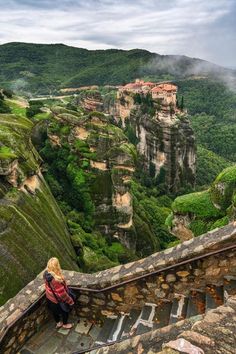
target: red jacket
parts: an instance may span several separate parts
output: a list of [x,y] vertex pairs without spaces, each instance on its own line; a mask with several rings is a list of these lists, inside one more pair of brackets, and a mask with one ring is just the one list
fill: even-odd
[[[45,272],[44,276],[45,282],[46,298],[52,302],[54,303],[63,302],[70,304],[68,305],[73,305],[74,303],[73,299],[69,296],[68,292],[68,288],[65,281],[61,282],[57,281],[50,273],[46,272]],[[53,293],[54,291],[55,295]]]

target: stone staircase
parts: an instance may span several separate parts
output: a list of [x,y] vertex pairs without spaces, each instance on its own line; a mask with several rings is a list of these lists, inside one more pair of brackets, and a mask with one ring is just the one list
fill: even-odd
[[50,352],[43,341],[44,349],[36,345],[33,337],[20,352],[22,354],[38,354],[42,353],[46,354],[57,353],[88,353],[95,354],[99,348],[122,341],[132,336],[138,335],[170,325],[184,319],[203,314],[208,311],[224,304],[229,296],[236,294],[236,278],[229,276],[224,278],[224,285],[220,286],[211,285],[207,285],[204,291],[192,289],[188,297],[181,295],[175,294],[173,301],[166,301],[160,300],[155,303],[146,303],[141,310],[132,309],[129,313],[122,313],[117,316],[107,317],[100,327],[96,324],[92,324],[85,319],[80,319],[75,327],[70,331],[63,334],[63,330],[57,331],[55,335],[57,339],[61,332],[63,335],[63,341],[57,346],[51,346]]

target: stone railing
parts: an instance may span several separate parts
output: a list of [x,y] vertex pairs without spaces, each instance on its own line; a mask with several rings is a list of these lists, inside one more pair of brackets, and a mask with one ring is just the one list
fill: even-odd
[[[105,316],[122,312],[127,312],[132,308],[141,308],[146,302],[171,301],[175,293],[187,295],[191,289],[202,289],[208,284],[214,284],[221,285],[225,275],[236,276],[236,223],[231,223],[223,228],[215,230],[201,236],[140,260],[93,274],[84,274],[71,271],[63,271],[68,282],[78,293],[79,314],[95,321],[102,321]],[[9,354],[16,353],[49,317],[44,294],[43,273],[40,273],[37,277],[4,305],[0,309],[0,353]]]

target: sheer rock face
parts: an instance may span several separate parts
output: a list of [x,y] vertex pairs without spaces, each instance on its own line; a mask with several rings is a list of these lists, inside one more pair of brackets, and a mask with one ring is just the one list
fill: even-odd
[[187,215],[175,214],[172,223],[173,225],[171,230],[174,235],[178,237],[181,241],[182,242],[186,241],[194,237],[194,236],[193,232],[189,229],[189,227],[191,220],[189,216],[190,215]]
[[139,140],[137,147],[140,153],[145,156],[145,166],[147,171],[151,169],[151,163],[154,168],[154,173],[156,177],[162,173],[163,176],[161,182],[165,182],[169,189],[176,192],[182,185],[188,184],[193,185],[195,181],[195,142],[192,130],[187,120],[180,121],[175,118],[171,120],[167,120],[161,119],[157,116],[152,118],[147,115],[141,115],[138,111],[133,117],[131,114],[131,121],[136,129],[136,136]]
[[[80,120],[74,116],[75,120],[66,121],[70,124],[70,133],[66,136],[53,136],[53,140],[50,132],[48,135],[52,146],[55,147],[55,140],[60,141],[61,144],[69,143],[71,151],[77,158],[77,167],[81,169],[81,162],[84,158],[79,152],[74,149],[76,142],[83,145],[86,150],[86,158],[89,163],[87,170],[82,170],[92,176],[92,184],[87,178],[86,182],[88,186],[91,199],[94,206],[94,212],[93,219],[95,222],[95,227],[104,234],[110,237],[119,239],[122,244],[131,249],[135,249],[136,245],[135,236],[135,232],[133,226],[133,205],[129,182],[135,169],[134,157],[135,153],[135,147],[129,143],[122,130],[110,122],[109,118],[101,113],[96,112],[91,112],[87,115],[81,114]],[[53,113],[55,118],[63,125],[68,117],[68,113],[58,114],[58,110],[54,109]]]
[[29,120],[11,115],[0,115],[0,140],[4,147],[5,154],[0,153],[0,268],[0,304],[10,297],[15,295],[17,291],[34,278],[36,274],[44,268],[49,257],[52,256],[58,256],[66,268],[78,269],[74,260],[75,255],[62,214],[40,172],[40,166],[41,160],[39,156],[32,145],[30,137],[32,124]]
[[159,178],[161,183],[165,183],[169,190],[176,191],[182,186],[188,184],[193,186],[195,182],[196,162],[196,148],[194,135],[188,120],[185,115],[175,108],[171,111],[166,109],[166,107],[159,106],[154,102],[153,113],[143,113],[144,110],[148,111],[149,107],[148,105],[145,107],[135,103],[134,96],[128,92],[123,92],[118,94],[118,100],[116,104],[117,111],[116,120],[121,119],[122,125],[124,127],[130,124],[134,131],[138,142],[137,147],[138,151],[145,157],[145,167],[147,172],[153,169],[152,174]]

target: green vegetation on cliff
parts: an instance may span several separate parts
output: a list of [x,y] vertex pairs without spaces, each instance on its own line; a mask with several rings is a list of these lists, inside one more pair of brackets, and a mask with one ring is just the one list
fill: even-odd
[[[51,118],[48,127],[48,138],[40,152],[45,164],[46,171],[45,177],[66,218],[72,236],[72,240],[77,253],[79,265],[88,271],[94,271],[131,260],[137,257],[142,257],[169,246],[176,238],[169,233],[165,224],[165,220],[170,211],[170,199],[163,201],[150,196],[155,192],[143,187],[138,178],[132,178],[133,172],[138,160],[137,152],[135,146],[129,142],[123,131],[112,123],[109,118],[98,112],[79,114],[72,110],[68,121],[68,110],[61,107],[52,107],[54,118]],[[112,249],[117,250],[115,257]],[[116,239],[111,235],[117,234]],[[121,241],[124,236],[126,241]],[[157,197],[159,192],[155,190]]]
[[[90,272],[111,267],[136,258],[134,252],[117,242],[111,235],[115,230],[118,223],[126,223],[130,217],[125,208],[116,209],[113,203],[114,196],[120,189],[123,194],[126,187],[121,180],[125,173],[120,169],[114,169],[122,160],[122,166],[132,168],[135,155],[134,149],[128,141],[121,129],[111,124],[107,118],[100,111],[82,115],[75,111],[69,111],[62,107],[57,107],[52,109],[56,118],[51,118],[48,127],[48,137],[40,153],[45,162],[46,171],[45,177],[66,218],[70,230],[72,241],[76,251],[78,264],[85,270]],[[104,232],[107,228],[110,234],[105,237]],[[57,144],[53,143],[56,136]],[[110,166],[109,170],[106,164]]]
[[[220,81],[215,81],[205,78],[205,79],[177,81],[179,97],[184,96],[184,102],[190,116],[191,123],[197,139],[198,144],[200,144],[205,148],[214,152],[224,158],[228,160],[236,161],[236,155],[235,151],[236,141],[236,93]],[[225,83],[227,80],[226,76]]]
[[138,254],[141,257],[159,250],[171,247],[173,242],[177,241],[176,237],[170,234],[166,225],[164,223],[170,212],[171,199],[167,196],[158,196],[158,190],[154,188],[152,189],[143,186],[137,181],[132,181],[131,190],[133,196],[134,216],[134,224],[137,232]]
[[0,305],[13,296],[39,273],[43,270],[48,259],[53,256],[59,257],[64,268],[69,269],[77,269],[75,252],[72,246],[63,215],[42,176],[39,172],[40,159],[30,140],[31,130],[33,126],[31,122],[21,116],[2,114],[0,118],[0,142],[4,144],[0,148],[0,266]]
[[221,171],[227,167],[229,167],[232,163],[222,157],[207,149],[200,145],[198,145],[197,148],[197,163],[196,180],[196,184],[199,186],[210,185],[212,182]]
[[211,195],[209,191],[204,191],[200,192],[197,192],[184,195],[176,198],[172,205],[172,208],[174,212],[180,213],[182,214],[189,213],[193,214],[197,217],[210,218],[214,218],[220,216],[220,211],[214,205],[211,199]]
[[220,209],[225,211],[231,206],[232,200],[232,198],[234,202],[234,200],[236,189],[236,165],[229,167],[222,171],[217,177],[211,187],[211,195],[213,202],[219,205]]
[[217,227],[221,227],[225,225],[235,218],[236,212],[236,197],[235,199],[236,191],[236,164],[223,170],[216,178],[209,189],[205,191],[187,194],[176,198],[172,205],[172,209],[174,214],[173,216],[169,216],[166,222],[170,227],[174,228],[178,227],[178,220],[187,216],[185,227],[191,230],[195,236],[202,234]]

